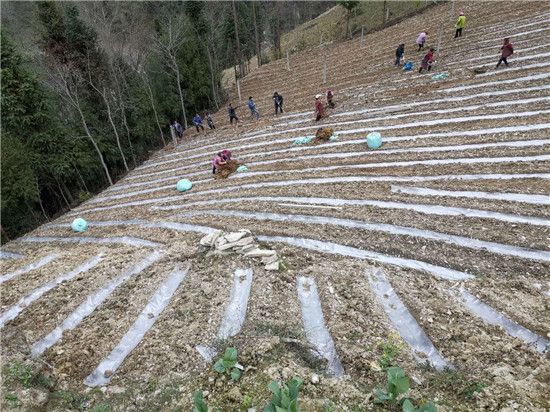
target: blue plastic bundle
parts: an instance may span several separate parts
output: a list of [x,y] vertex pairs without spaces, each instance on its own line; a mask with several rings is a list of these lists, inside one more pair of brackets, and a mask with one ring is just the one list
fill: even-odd
[[192,182],[186,179],[182,179],[177,182],[176,189],[181,192],[185,192],[191,189],[192,187]]
[[246,165],[242,165],[237,168],[237,172],[247,172],[249,170],[247,166]]
[[74,219],[71,225],[72,230],[76,232],[83,232],[87,230],[88,229],[88,225],[87,221],[82,218],[77,218],[75,219]]
[[372,132],[367,135],[366,141],[367,139],[367,144],[370,149],[378,149],[382,144],[382,138],[380,133],[378,132]]
[[436,75],[433,75],[431,79],[435,81],[440,80],[441,80],[445,79],[449,77],[449,73],[448,72],[444,72]]
[[409,61],[404,64],[403,69],[405,71],[411,71],[413,68],[413,63],[410,61]]
[[330,137],[329,140],[330,141],[337,141],[339,140],[337,135],[334,135]]
[[306,136],[304,137],[299,137],[294,140],[293,144],[297,144],[299,145],[306,144],[310,143],[313,139],[315,137],[311,136]]

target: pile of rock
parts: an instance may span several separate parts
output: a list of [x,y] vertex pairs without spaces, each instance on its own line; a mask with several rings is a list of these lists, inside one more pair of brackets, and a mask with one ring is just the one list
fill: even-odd
[[266,269],[271,271],[275,270],[279,270],[279,258],[275,250],[264,249],[260,249],[259,245],[249,230],[242,229],[236,232],[231,232],[227,233],[222,231],[217,231],[204,237],[200,240],[200,244],[208,247],[212,249],[209,253],[219,255],[227,255],[233,253],[244,255],[245,257],[260,258]]

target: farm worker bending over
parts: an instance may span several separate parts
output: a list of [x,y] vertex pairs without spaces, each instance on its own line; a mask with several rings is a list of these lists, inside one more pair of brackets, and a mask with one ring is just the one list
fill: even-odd
[[418,51],[421,51],[425,44],[428,33],[427,31],[422,31],[418,36],[416,40],[416,44],[420,47],[418,47]]
[[198,113],[193,117],[193,123],[195,126],[198,133],[200,132],[200,130],[201,128],[204,132],[204,128],[202,124],[202,119]]
[[331,89],[326,92],[327,103],[330,108],[334,108],[335,107],[335,103],[333,101],[334,95]]
[[226,164],[227,162],[227,158],[225,158],[222,156],[222,152],[219,152],[214,158],[212,162],[213,169],[212,172],[214,175],[216,172],[221,166]]
[[318,121],[325,117],[325,109],[320,99],[322,95],[319,94],[315,96],[315,105],[316,121]]
[[395,67],[400,67],[400,62],[404,55],[404,49],[405,45],[404,44],[400,44],[397,48],[395,54],[396,54]]
[[514,52],[513,46],[509,38],[505,38],[504,41],[503,45],[501,48],[501,56],[496,66],[497,69],[503,61],[504,62],[507,68],[508,66],[507,58],[511,56]]
[[466,20],[466,18],[463,12],[461,12],[457,20],[455,27],[456,27],[455,38],[460,37],[462,36],[462,32],[465,26]]
[[433,54],[435,50],[434,48],[430,48],[430,50],[424,57],[421,62],[421,66],[419,70],[419,73],[423,72],[421,71],[425,69],[429,70],[430,72],[433,62]]
[[273,98],[275,109],[275,114],[277,115],[280,110],[280,114],[281,113],[285,112],[283,110],[283,96],[275,92],[273,96]]
[[258,120],[260,116],[256,108],[255,103],[252,98],[253,97],[249,97],[248,104],[247,102],[248,108],[249,108],[251,113],[251,117],[255,118]]
[[215,129],[215,125],[212,116],[207,112],[206,111],[205,117],[207,121],[207,123],[210,129]]

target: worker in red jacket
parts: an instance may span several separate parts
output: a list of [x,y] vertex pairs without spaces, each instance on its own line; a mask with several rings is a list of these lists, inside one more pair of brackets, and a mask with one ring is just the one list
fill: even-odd
[[321,99],[322,96],[323,95],[319,94],[315,96],[315,105],[316,121],[318,121],[325,117],[325,109],[320,99]]
[[512,43],[511,43],[509,38],[505,38],[503,44],[501,48],[501,56],[496,66],[497,69],[503,61],[504,62],[506,66],[507,68],[508,66],[507,58],[511,56],[512,55],[514,51]]

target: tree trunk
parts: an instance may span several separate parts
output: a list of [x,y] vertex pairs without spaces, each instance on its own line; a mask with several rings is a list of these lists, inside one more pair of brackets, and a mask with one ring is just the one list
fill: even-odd
[[134,169],[137,165],[135,154],[131,140],[131,134],[127,122],[126,114],[123,97],[120,85],[118,80],[118,76],[116,74],[115,68],[113,68],[113,72],[115,83],[117,90],[118,99],[120,103],[119,105],[121,110],[123,123],[127,133],[127,138],[131,154],[134,167]]
[[90,191],[87,186],[85,181],[83,178],[83,177],[77,167],[74,163],[72,163],[73,167],[75,170],[77,174],[82,185],[82,187],[85,191],[89,193]]
[[207,52],[210,69],[212,87],[213,97],[216,110],[218,110],[219,106],[218,101],[216,94],[215,81],[215,75],[209,46],[207,44]]
[[255,5],[255,0],[253,0],[252,2],[251,0],[252,8],[253,20],[255,35],[256,55],[257,55],[258,67],[262,66],[261,55],[261,51],[260,42],[257,23]]
[[142,79],[148,91],[149,98],[150,100],[151,106],[153,110],[156,122],[159,129],[160,134],[163,144],[163,146],[166,146],[166,142],[159,119],[154,100],[154,98],[151,86],[148,79],[146,72],[144,70],[142,77]]
[[57,184],[59,191],[60,194],[63,199],[69,210],[71,209],[71,206],[69,202],[65,196],[65,195],[61,186],[58,179],[54,176],[54,178]]
[[239,77],[243,77],[242,58],[241,53],[239,36],[238,27],[237,13],[236,10],[235,0],[232,0],[232,8],[234,24],[235,33],[236,49],[236,57],[239,67]]
[[50,220],[44,208],[41,198],[41,193],[39,185],[37,180],[35,180],[38,196],[38,202],[41,209],[43,215],[47,221],[51,221]]
[[113,182],[107,166],[105,162],[102,154],[96,142],[93,138],[90,132],[86,122],[85,118],[81,109],[79,105],[77,105],[77,111],[78,111],[86,134],[89,139],[94,147],[97,153],[105,173],[108,181],[110,185],[113,185]]
[[104,100],[106,107],[109,121],[113,129],[115,136],[118,148],[123,161],[124,166],[127,173],[129,169],[121,144],[119,135],[115,124],[112,118],[112,116],[109,102],[106,93],[105,87],[104,86],[102,96]]
[[179,68],[177,64],[176,57],[172,55],[173,64],[173,68],[175,72],[176,76],[177,83],[180,100],[185,128],[188,126],[186,118],[185,108],[182,89],[181,89]]
[[387,0],[384,0],[383,3],[383,27],[386,27],[387,19]]

